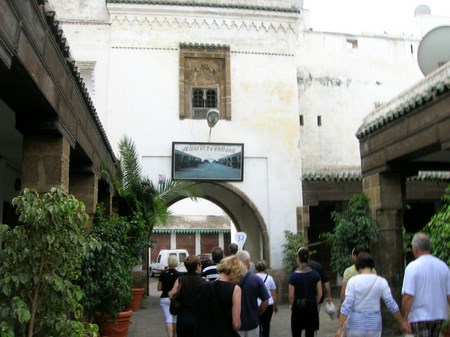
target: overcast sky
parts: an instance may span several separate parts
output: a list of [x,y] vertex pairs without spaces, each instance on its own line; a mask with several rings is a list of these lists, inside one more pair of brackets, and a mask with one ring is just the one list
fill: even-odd
[[432,16],[434,15],[450,17],[450,0],[375,0],[303,0],[303,8],[309,10],[311,27],[316,31],[335,31],[349,33],[359,34],[363,32],[370,33],[382,33],[386,32],[392,34],[401,33],[403,28],[409,23],[414,20],[414,11],[419,5],[424,4],[430,8]]

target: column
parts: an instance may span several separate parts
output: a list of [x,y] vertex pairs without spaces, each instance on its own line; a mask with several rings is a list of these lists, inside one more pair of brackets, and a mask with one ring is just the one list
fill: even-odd
[[85,207],[85,211],[89,216],[89,222],[88,226],[92,224],[93,219],[96,209],[98,198],[98,181],[97,177],[93,174],[85,173],[71,173],[70,175],[69,192],[75,196],[78,200],[84,203]]
[[[405,197],[405,179],[399,172],[387,172],[389,173],[375,174],[363,178],[363,191],[368,196],[371,215],[374,220],[374,224],[380,229],[379,238],[376,243],[372,246],[372,252],[376,265],[377,273],[387,279],[395,299],[400,307],[401,301],[401,290],[404,272],[403,247],[402,229],[403,225],[403,210],[406,204]],[[392,335],[395,336],[399,331],[398,327],[391,314],[383,309],[383,327],[384,333],[388,336]]]
[[62,136],[30,135],[25,135],[23,141],[23,163],[22,188],[27,187],[36,189],[40,193],[44,193],[49,192],[52,187],[60,187],[66,194],[69,189],[69,171],[70,145],[66,138]]

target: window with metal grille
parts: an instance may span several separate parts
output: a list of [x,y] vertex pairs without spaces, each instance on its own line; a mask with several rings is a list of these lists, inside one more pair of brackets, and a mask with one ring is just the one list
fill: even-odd
[[194,88],[192,94],[192,107],[195,108],[216,108],[217,106],[217,90],[213,89],[198,88]]

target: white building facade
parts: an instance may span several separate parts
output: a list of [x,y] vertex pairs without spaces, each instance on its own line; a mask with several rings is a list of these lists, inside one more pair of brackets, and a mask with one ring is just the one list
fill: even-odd
[[[258,1],[240,0],[217,1],[212,5],[201,1],[51,0],[71,49],[71,54],[83,75],[103,125],[113,148],[125,134],[135,141],[146,174],[155,182],[160,175],[170,177],[172,173],[172,142],[244,143],[243,180],[234,182],[204,181],[200,183],[206,198],[223,208],[238,229],[248,233],[248,248],[255,259],[263,258],[269,261],[273,270],[282,269],[284,230],[307,232],[310,225],[310,208],[322,200],[344,200],[349,194],[322,196],[314,183],[330,179],[355,178],[356,184],[360,184],[360,160],[359,145],[355,133],[366,115],[423,77],[417,65],[418,38],[342,34],[311,31],[308,25],[308,12],[287,0]],[[220,119],[211,131],[200,109],[195,110],[194,89],[211,90],[216,100],[207,107],[219,109]],[[307,181],[309,194],[304,191]]]

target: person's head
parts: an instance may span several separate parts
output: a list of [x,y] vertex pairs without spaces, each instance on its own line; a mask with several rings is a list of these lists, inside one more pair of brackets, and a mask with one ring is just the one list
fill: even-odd
[[217,269],[218,273],[222,273],[228,276],[230,283],[234,283],[238,281],[242,276],[246,274],[247,270],[246,266],[244,264],[240,259],[235,256],[230,256],[225,258],[217,265]]
[[216,247],[211,251],[212,262],[216,264],[220,262],[223,259],[224,255],[223,249],[220,247]]
[[355,261],[359,254],[363,252],[370,254],[370,249],[367,248],[367,247],[360,245],[358,245],[354,247],[352,251],[352,260]]
[[267,268],[266,262],[264,260],[260,260],[255,263],[255,268],[257,272],[265,272]]
[[420,256],[424,254],[429,254],[431,250],[431,242],[427,234],[426,234],[422,232],[419,232],[415,234],[414,235],[411,242],[413,254],[416,257]]
[[369,253],[363,252],[362,252],[358,254],[358,256],[355,262],[355,266],[358,271],[363,269],[368,268],[373,269],[374,267],[374,261],[372,257]]
[[235,255],[238,251],[238,245],[236,243],[232,243],[228,246],[229,252],[230,255]]
[[306,247],[300,247],[297,254],[298,259],[300,263],[307,263],[309,260],[310,252],[309,254],[309,249]]
[[175,255],[170,255],[168,258],[168,268],[176,268],[179,264],[178,257]]
[[235,256],[241,261],[242,261],[247,268],[248,270],[250,267],[251,261],[249,252],[244,250],[242,250],[235,254]]
[[196,256],[192,256],[190,255],[185,258],[184,263],[187,270],[188,274],[193,274],[197,273],[201,271],[201,260]]

